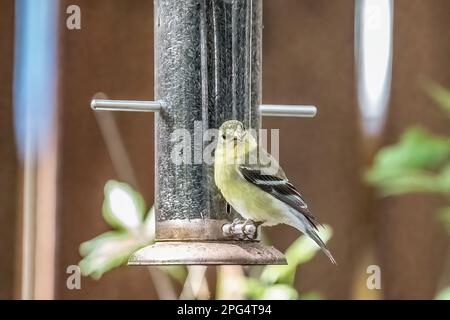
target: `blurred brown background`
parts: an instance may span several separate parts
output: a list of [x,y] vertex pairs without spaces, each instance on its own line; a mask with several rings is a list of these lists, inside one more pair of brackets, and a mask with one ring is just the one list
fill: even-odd
[[[300,292],[317,291],[330,299],[369,298],[373,297],[393,299],[434,298],[445,263],[444,258],[448,248],[448,239],[433,215],[441,201],[431,196],[410,196],[381,200],[369,207],[366,200],[368,192],[361,180],[364,139],[360,133],[356,95],[354,56],[354,0],[264,0],[264,52],[263,99],[265,103],[312,104],[319,106],[319,116],[314,119],[264,118],[264,128],[280,128],[280,157],[282,165],[295,184],[301,187],[320,221],[331,225],[335,231],[330,246],[339,264],[336,268],[320,255],[299,270],[296,284]],[[147,299],[156,297],[147,269],[124,267],[107,274],[98,282],[83,277],[81,290],[67,290],[66,285],[66,267],[79,262],[78,247],[80,243],[108,229],[101,216],[104,183],[111,178],[121,179],[114,170],[93,112],[89,108],[90,98],[100,90],[115,99],[151,100],[153,95],[153,4],[151,0],[73,0],[60,2],[59,95],[57,128],[56,253],[54,279],[54,297],[62,299]],[[383,135],[383,143],[393,143],[405,128],[417,122],[442,133],[450,133],[447,124],[420,87],[420,80],[424,77],[435,80],[450,88],[450,39],[446,32],[450,29],[450,2],[446,0],[395,0],[393,82],[389,116]],[[0,105],[0,298],[18,298],[18,211],[21,195],[21,164],[15,155],[12,115],[12,75],[14,28],[14,0],[2,0],[0,6]],[[149,205],[153,200],[153,116],[149,114],[120,113],[115,115],[137,177],[134,187],[143,193]],[[382,291],[376,293],[365,290],[366,267],[371,264],[380,264],[382,272]],[[279,249],[285,249],[298,235],[296,231],[285,227],[277,227],[268,232]],[[82,30],[69,31],[65,26],[66,6],[78,4],[82,11]]]

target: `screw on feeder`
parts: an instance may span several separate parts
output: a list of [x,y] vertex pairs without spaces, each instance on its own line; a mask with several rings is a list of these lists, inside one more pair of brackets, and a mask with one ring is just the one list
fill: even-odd
[[260,244],[257,238],[258,226],[251,222],[243,222],[225,210],[225,202],[214,182],[212,164],[187,164],[177,165],[169,160],[174,147],[170,137],[174,130],[182,129],[194,134],[194,122],[201,119],[203,129],[218,129],[225,120],[236,119],[254,129],[260,129],[260,116],[314,117],[317,112],[315,106],[287,105],[261,105],[262,45],[262,0],[207,1],[201,0],[155,0],[155,101],[137,101],[93,99],[90,106],[95,110],[155,112],[156,147],[155,176],[156,243],[133,253],[128,265],[207,264],[286,264],[285,258],[277,249]]

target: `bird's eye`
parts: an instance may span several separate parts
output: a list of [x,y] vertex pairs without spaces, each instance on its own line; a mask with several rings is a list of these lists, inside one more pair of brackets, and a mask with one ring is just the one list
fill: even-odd
[[222,135],[222,138],[225,140],[226,139],[226,135]]

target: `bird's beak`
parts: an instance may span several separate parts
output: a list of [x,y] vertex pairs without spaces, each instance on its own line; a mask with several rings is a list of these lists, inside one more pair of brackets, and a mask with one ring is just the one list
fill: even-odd
[[238,143],[238,139],[239,139],[237,135],[235,134],[233,138],[233,144],[235,148],[237,144]]
[[235,132],[234,134],[233,141],[235,147],[239,142],[241,142],[242,141],[245,135],[245,131],[241,131],[239,132]]
[[240,132],[235,134],[235,139],[236,137],[237,141],[240,141],[241,142],[244,138],[246,134],[246,132],[244,131],[240,131]]

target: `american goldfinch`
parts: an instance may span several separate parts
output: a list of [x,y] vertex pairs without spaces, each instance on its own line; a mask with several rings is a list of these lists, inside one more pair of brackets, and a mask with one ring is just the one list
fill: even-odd
[[308,236],[317,243],[333,264],[337,263],[318,234],[315,219],[301,195],[289,181],[284,172],[275,159],[263,149],[258,147],[256,140],[250,132],[246,130],[241,122],[235,120],[231,120],[223,123],[219,130],[218,143],[215,152],[214,175],[216,184],[226,201],[244,218],[258,225],[271,226],[282,223],[292,226]]

